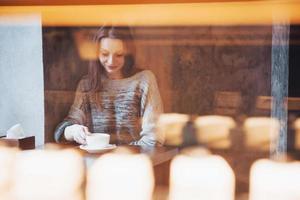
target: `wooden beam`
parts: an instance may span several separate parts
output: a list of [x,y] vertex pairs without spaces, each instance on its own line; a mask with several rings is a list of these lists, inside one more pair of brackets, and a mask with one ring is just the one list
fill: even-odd
[[245,2],[258,1],[256,0],[187,0],[189,1],[183,0],[112,0],[62,0],[10,0],[1,0],[0,5],[11,6],[37,6],[64,5],[101,5],[132,4],[155,4],[176,3],[199,3],[208,2],[212,3],[227,2]]
[[136,4],[92,5],[42,6],[0,6],[0,16],[21,15],[36,14],[41,16],[42,26],[99,26],[105,24],[140,26],[188,26],[211,25],[268,25],[272,24],[274,16],[277,18],[283,18],[293,24],[300,23],[300,1],[288,1],[283,3],[270,1],[244,1],[240,2],[220,2],[184,3]]

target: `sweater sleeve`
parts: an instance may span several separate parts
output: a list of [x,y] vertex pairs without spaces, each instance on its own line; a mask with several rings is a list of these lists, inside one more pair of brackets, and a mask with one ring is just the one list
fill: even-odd
[[164,136],[157,133],[155,129],[157,120],[159,116],[163,111],[163,106],[156,79],[154,75],[151,71],[147,71],[145,78],[146,79],[144,83],[144,90],[141,101],[141,107],[142,125],[142,129],[140,133],[140,137],[141,136],[139,140],[132,143],[132,144],[137,145],[144,145],[149,146],[162,145],[164,142]]
[[56,142],[66,142],[66,141],[63,134],[66,127],[74,124],[78,124],[86,126],[89,126],[89,121],[88,114],[89,110],[88,97],[87,93],[83,91],[85,91],[86,80],[82,79],[79,83],[76,90],[75,97],[74,101],[71,107],[67,117],[58,125],[55,131],[54,136]]

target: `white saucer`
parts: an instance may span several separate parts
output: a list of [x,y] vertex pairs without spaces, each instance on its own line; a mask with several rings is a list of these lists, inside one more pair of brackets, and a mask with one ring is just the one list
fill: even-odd
[[105,147],[97,148],[91,148],[86,145],[80,145],[79,148],[86,151],[90,153],[101,153],[101,152],[109,150],[114,149],[117,147],[115,144],[109,144]]

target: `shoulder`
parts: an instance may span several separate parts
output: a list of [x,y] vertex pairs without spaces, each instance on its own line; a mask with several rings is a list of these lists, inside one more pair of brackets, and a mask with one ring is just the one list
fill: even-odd
[[77,86],[77,91],[85,92],[89,90],[90,86],[89,88],[89,81],[87,77],[88,76],[84,76],[79,82]]
[[140,79],[142,81],[148,82],[152,82],[156,81],[156,79],[154,73],[150,70],[142,70],[136,74]]

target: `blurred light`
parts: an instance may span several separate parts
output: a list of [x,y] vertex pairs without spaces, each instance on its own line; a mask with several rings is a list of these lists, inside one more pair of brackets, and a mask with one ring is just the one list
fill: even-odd
[[88,31],[83,30],[79,30],[74,33],[74,36],[78,52],[81,58],[85,60],[94,60],[98,57],[97,52],[97,47],[96,43],[91,40],[91,33]]
[[250,187],[249,200],[300,200],[300,162],[282,163],[264,159],[256,161],[252,166],[250,174]]
[[150,160],[146,155],[138,154],[115,154],[112,153],[101,156],[89,170],[87,180],[87,200],[97,200],[101,199],[110,200],[118,200],[122,199],[127,200],[151,200],[154,186],[154,178],[153,173],[152,164]]
[[271,143],[278,137],[279,133],[279,122],[277,119],[266,117],[251,117],[247,119],[246,120],[244,124],[245,140],[245,142],[246,146],[250,148],[256,148],[254,149],[269,151]]
[[181,26],[206,25],[248,25],[271,24],[275,21],[283,21],[295,24],[300,22],[300,1],[270,1],[254,1],[232,2],[179,3],[159,4],[142,4],[120,5],[96,5],[74,6],[4,6],[0,7],[0,14],[40,13],[42,16],[43,26],[98,26],[107,23],[117,25],[123,25],[142,26],[153,25],[157,26],[162,25],[177,25]]
[[166,114],[161,114],[158,120],[157,125],[157,130],[159,134],[160,135],[164,135],[165,137],[165,143],[168,145],[178,145],[182,144],[183,140],[183,129],[189,119],[189,116],[185,114],[171,113],[164,113]]
[[299,150],[300,148],[300,118],[297,118],[294,123],[295,135],[295,148]]
[[234,174],[231,168],[228,164],[222,157],[214,155],[203,155],[202,157],[196,156],[197,157],[182,155],[180,155],[175,157],[171,163],[170,176],[170,200],[197,200],[201,199],[208,200],[234,200],[235,190],[235,179]]
[[180,153],[181,154],[188,156],[195,157],[201,157],[206,156],[211,154],[211,152],[206,148],[202,147],[198,146],[200,147],[187,147],[181,150]]
[[17,150],[13,148],[1,147],[0,148],[0,199],[3,200],[10,200],[9,193],[11,186],[11,178],[13,173],[13,169],[15,161],[15,157],[17,152]]
[[195,124],[197,131],[197,139],[199,143],[204,144],[210,147],[215,148],[222,148],[220,149],[230,148],[231,144],[230,136],[230,132],[236,125],[234,121],[231,117],[221,116],[216,115],[213,115],[209,116],[203,116],[199,117],[195,120]]
[[72,150],[36,150],[32,151],[21,152],[17,155],[14,173],[11,194],[13,200],[64,200],[70,199],[75,200],[82,200],[83,197],[81,189],[84,176],[84,170],[82,158],[78,153]]

